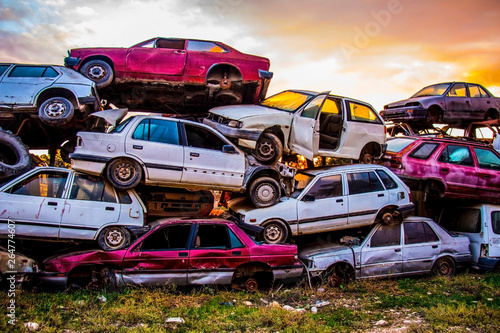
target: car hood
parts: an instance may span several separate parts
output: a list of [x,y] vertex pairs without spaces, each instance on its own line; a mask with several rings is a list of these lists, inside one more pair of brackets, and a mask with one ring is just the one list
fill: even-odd
[[111,109],[95,112],[89,115],[96,117],[104,119],[109,124],[114,127],[121,122],[121,120],[125,117],[128,112],[128,108],[123,108],[119,109]]
[[[337,243],[318,243],[320,244],[310,245],[302,248],[299,252],[299,258],[304,259],[313,256],[327,254],[331,255],[336,254],[340,254],[345,252],[352,253],[351,249],[348,246]],[[359,245],[355,245],[351,247],[355,250],[360,247]]]
[[288,114],[288,112],[270,108],[258,105],[235,105],[233,106],[226,106],[216,107],[210,110],[210,114],[211,113],[227,118],[234,120],[244,120],[245,118],[261,116],[268,116]]
[[429,100],[433,100],[437,97],[443,97],[441,96],[428,96],[426,97],[420,97],[410,98],[402,100],[387,104],[385,108],[394,108],[403,107],[408,103],[413,103],[417,102],[423,104]]

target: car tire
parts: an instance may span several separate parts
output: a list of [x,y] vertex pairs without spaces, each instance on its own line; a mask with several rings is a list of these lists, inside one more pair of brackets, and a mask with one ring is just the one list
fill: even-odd
[[252,202],[256,208],[262,208],[271,206],[277,203],[280,199],[281,194],[280,191],[280,184],[274,179],[270,177],[261,177],[263,178],[258,178],[251,183],[249,189],[249,195]]
[[101,60],[90,60],[81,67],[80,72],[86,77],[95,82],[98,89],[106,87],[110,85],[114,78],[114,73],[112,68],[110,64],[105,61]]
[[26,146],[24,145],[19,137],[14,135],[9,131],[5,131],[0,128],[0,179],[11,177],[21,174],[28,170],[32,165],[31,155],[30,155]]
[[111,226],[113,227],[108,227],[101,231],[98,237],[98,244],[103,250],[107,251],[114,250],[118,250],[124,248],[129,245],[130,241],[130,234],[128,230],[123,227],[115,226]]
[[246,291],[251,292],[256,292],[259,288],[259,284],[257,280],[256,279],[252,277],[248,277],[245,282],[244,285]]
[[288,238],[288,229],[284,222],[274,219],[267,222],[263,225],[264,229],[262,232],[262,236],[264,241],[269,244],[278,244],[285,243]]
[[455,274],[455,263],[453,259],[449,257],[442,257],[437,260],[434,265],[432,269],[432,275],[434,276],[451,277]]
[[39,106],[38,111],[38,115],[41,122],[49,126],[62,126],[70,122],[74,115],[74,107],[72,103],[67,99],[63,97],[53,97],[46,100]]
[[254,154],[255,158],[260,162],[266,164],[272,164],[278,161],[281,157],[283,153],[283,145],[280,140],[275,134],[269,133],[263,133],[259,138],[256,143]]
[[125,190],[133,188],[139,184],[142,178],[142,169],[138,162],[134,160],[126,158],[119,158],[111,161],[108,165],[106,172],[107,179],[110,181],[113,186],[119,189]]
[[364,164],[372,164],[374,162],[374,158],[372,154],[368,153],[363,153],[361,157],[360,162]]

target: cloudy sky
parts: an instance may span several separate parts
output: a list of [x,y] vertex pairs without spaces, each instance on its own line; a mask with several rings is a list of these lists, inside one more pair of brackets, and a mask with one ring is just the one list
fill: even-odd
[[500,97],[500,1],[496,0],[307,0],[51,0],[0,0],[0,62],[47,63],[62,64],[68,49],[75,47],[100,46],[130,46],[154,36],[196,38],[222,41],[244,52],[269,57],[274,75],[268,94],[291,88],[300,88],[320,91],[329,90],[336,94],[357,98],[369,102],[379,111],[386,103],[408,97],[425,85],[446,81],[463,80],[481,83]]

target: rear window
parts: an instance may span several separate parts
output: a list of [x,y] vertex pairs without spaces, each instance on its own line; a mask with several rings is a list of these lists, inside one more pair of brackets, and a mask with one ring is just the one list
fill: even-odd
[[[441,215],[440,220],[440,225],[447,229],[451,231],[471,233],[479,233],[481,230],[481,213],[479,209],[462,209],[454,207],[444,209]],[[500,230],[500,224],[499,227]]]
[[413,158],[424,159],[428,159],[432,154],[438,146],[438,144],[434,143],[423,143],[414,150],[409,156]]
[[500,211],[495,211],[491,213],[491,219],[493,232],[496,234],[500,234]]
[[396,139],[391,139],[387,140],[387,151],[397,153],[401,151],[407,147],[415,141],[414,139],[408,138],[394,138]]

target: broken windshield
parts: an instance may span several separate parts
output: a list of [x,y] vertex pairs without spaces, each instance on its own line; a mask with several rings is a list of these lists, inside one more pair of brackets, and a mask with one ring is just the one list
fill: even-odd
[[313,95],[300,92],[290,91],[284,91],[268,98],[259,103],[264,106],[293,113],[301,106],[315,96]]

